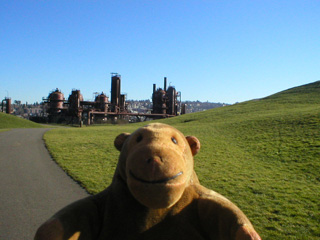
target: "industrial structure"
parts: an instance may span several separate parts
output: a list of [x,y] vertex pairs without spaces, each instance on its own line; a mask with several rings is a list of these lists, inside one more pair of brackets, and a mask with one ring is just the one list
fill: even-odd
[[11,114],[12,113],[11,104],[11,98],[7,97],[3,100],[2,101],[2,105],[1,103],[2,107],[2,112],[4,112],[4,110],[7,114]]
[[165,88],[161,89],[162,88],[156,89],[156,84],[153,84],[153,93],[152,97],[153,107],[152,114],[167,114],[172,116],[176,116],[178,113],[178,107],[180,107],[181,101],[181,93],[176,91],[176,90],[173,86],[169,86],[168,90],[167,87],[167,79],[165,76],[164,81],[164,87]]
[[43,99],[47,106],[48,121],[53,122],[60,123],[64,122],[68,124],[82,124],[84,123],[88,125],[95,123],[104,122],[108,120],[114,122],[120,119],[128,120],[134,116],[139,122],[144,118],[156,119],[177,116],[181,107],[181,93],[176,91],[176,89],[172,86],[167,87],[167,79],[164,77],[164,89],[156,89],[155,83],[153,86],[153,95],[152,93],[153,108],[147,113],[136,113],[128,111],[128,105],[126,102],[126,95],[121,93],[121,76],[116,73],[111,73],[111,102],[107,95],[103,93],[96,95],[94,101],[84,101],[83,97],[79,90],[73,90],[67,100],[64,98],[64,94],[58,89],[52,91],[46,99]]

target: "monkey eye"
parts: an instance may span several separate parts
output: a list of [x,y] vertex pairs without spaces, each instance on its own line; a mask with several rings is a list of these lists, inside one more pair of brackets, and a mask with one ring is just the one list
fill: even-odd
[[176,139],[173,137],[171,139],[174,144],[178,144]]
[[136,142],[140,142],[143,138],[142,135],[139,135],[136,140]]

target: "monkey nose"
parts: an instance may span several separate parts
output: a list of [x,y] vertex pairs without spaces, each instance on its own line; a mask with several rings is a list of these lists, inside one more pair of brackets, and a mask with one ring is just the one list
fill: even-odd
[[147,159],[147,163],[150,164],[156,164],[154,163],[159,164],[163,163],[163,159],[162,158],[158,156],[153,156],[155,157],[151,157]]

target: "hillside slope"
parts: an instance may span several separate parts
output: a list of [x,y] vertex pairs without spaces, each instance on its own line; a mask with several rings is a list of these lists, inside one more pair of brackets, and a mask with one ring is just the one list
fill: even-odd
[[[238,205],[250,218],[263,239],[320,239],[320,230],[318,224],[320,220],[319,208],[320,180],[319,170],[320,166],[319,156],[320,150],[320,81],[290,89],[259,100],[254,100],[211,110],[158,121],[173,125],[179,129],[186,135],[194,135],[198,137],[202,145],[200,153],[195,157],[195,167],[202,184],[226,196]],[[131,132],[145,123],[120,126],[93,127],[80,129],[58,129],[47,133],[45,137],[49,149],[56,160],[68,173],[91,192],[95,193],[100,191],[110,184],[117,160],[118,153],[113,146],[113,139],[121,132]]]
[[11,115],[0,112],[0,129],[15,128],[37,128],[42,127],[41,125],[28,120],[24,119]]
[[320,81],[314,83],[290,89],[259,100],[255,100],[190,116],[186,115],[179,119],[169,119],[168,123],[174,124],[187,134],[197,134],[203,144],[202,151],[196,163],[197,169],[202,183],[224,194],[238,203],[246,212],[253,213],[251,219],[263,226],[263,239],[320,239],[320,230],[317,223],[320,222],[319,206],[320,182]]

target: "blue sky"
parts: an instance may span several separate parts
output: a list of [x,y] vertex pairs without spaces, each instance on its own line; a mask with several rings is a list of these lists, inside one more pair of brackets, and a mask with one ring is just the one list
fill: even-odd
[[163,87],[163,77],[167,77],[169,83],[182,93],[182,100],[194,100],[231,103],[260,98],[296,86],[320,80],[320,1],[300,0],[277,1],[273,0],[240,1],[196,0],[121,0],[111,1],[33,0],[0,0],[0,99],[8,96],[15,100],[32,103],[39,102],[53,90],[59,87],[67,99],[73,89],[80,89],[85,99],[92,100],[94,92],[104,92],[110,95],[110,72],[118,72],[122,77],[122,92],[127,94],[128,99],[151,99],[153,83],[159,87]]

